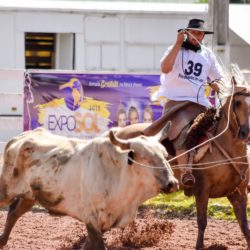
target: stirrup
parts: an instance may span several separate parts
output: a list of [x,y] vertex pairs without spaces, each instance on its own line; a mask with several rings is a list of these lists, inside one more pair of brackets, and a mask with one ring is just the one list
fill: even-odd
[[195,182],[195,177],[191,174],[193,173],[187,172],[186,172],[182,175],[181,180],[182,184],[187,187],[191,187],[194,186]]

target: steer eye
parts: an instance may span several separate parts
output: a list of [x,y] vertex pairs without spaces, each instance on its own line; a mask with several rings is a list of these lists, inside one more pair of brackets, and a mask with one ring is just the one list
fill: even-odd
[[14,168],[13,173],[13,177],[17,177],[19,173],[18,169],[16,168]]

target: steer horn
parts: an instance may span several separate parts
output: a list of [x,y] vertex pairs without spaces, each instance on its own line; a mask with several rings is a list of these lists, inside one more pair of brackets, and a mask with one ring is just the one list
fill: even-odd
[[160,137],[159,140],[160,142],[164,140],[166,138],[167,138],[168,133],[171,127],[171,121],[167,121],[167,123],[163,129],[160,133]]
[[116,137],[113,131],[114,130],[110,130],[109,134],[109,138],[111,142],[115,145],[120,147],[123,151],[124,150],[130,149],[130,144],[125,140],[120,139]]

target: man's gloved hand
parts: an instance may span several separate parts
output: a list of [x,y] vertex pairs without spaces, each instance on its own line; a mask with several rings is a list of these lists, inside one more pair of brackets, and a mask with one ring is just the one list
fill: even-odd
[[220,91],[219,82],[215,81],[214,81],[210,83],[211,88],[217,93]]

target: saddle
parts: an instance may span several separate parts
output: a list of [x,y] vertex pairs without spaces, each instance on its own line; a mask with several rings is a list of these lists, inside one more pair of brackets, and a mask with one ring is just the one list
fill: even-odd
[[207,139],[207,131],[209,130],[210,134],[213,130],[214,133],[216,118],[216,109],[212,108],[211,109],[207,109],[206,111],[201,113],[196,117],[191,126],[187,132],[186,142],[187,148],[191,148],[199,144]]
[[[187,132],[186,144],[188,148],[191,148],[206,141],[212,136],[216,134],[217,126],[217,122],[216,109],[212,108],[213,109],[208,109],[204,112],[199,114],[195,119],[193,123]],[[211,143],[209,142],[208,142],[203,145],[197,148],[194,153],[193,158],[192,156],[194,162],[199,162],[204,156],[209,149],[211,153],[212,151]]]
[[[190,123],[190,128],[186,132],[186,136],[181,139],[185,141],[186,148],[191,148],[199,144],[207,139],[206,132],[214,127],[216,119],[216,109],[208,109],[198,104],[192,102],[182,101],[184,102],[176,101],[168,101],[165,106],[164,113],[165,119],[171,120],[172,124],[170,129],[168,133],[168,136],[164,142],[164,145],[167,149],[170,155],[175,155],[175,150],[172,143],[180,134],[185,127]],[[194,151],[194,160],[196,161],[203,157],[204,155],[210,147],[210,144],[206,144]]]
[[206,108],[196,103],[191,102],[187,101],[178,101],[168,100],[166,104],[165,104],[163,116],[167,116],[167,120],[171,120],[172,124],[170,129],[168,133],[168,137],[169,141],[172,141],[177,138],[180,133],[186,125],[192,122],[200,113],[205,112]]

